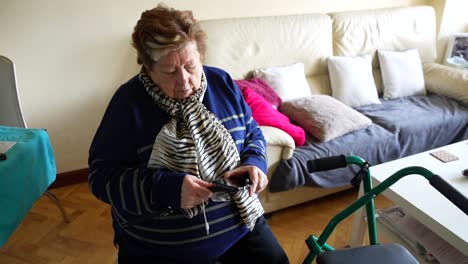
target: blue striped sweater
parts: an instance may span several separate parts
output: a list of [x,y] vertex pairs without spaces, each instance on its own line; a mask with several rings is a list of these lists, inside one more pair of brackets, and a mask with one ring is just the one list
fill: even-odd
[[[219,203],[210,201],[206,209],[206,214],[210,227],[210,234],[206,235],[203,215],[200,214],[191,219],[184,218],[179,211],[181,187],[185,173],[147,168],[154,141],[161,128],[172,118],[159,108],[145,90],[139,78],[135,76],[117,90],[110,102],[91,145],[89,155],[89,182],[91,191],[96,197],[112,206],[113,225],[116,237],[126,248],[137,256],[173,256],[175,260],[190,262],[194,258],[202,261],[218,257],[248,232],[239,215],[238,208],[231,202]],[[251,111],[234,82],[226,72],[216,68],[205,66],[203,68],[208,82],[208,86],[202,103],[218,118],[231,134],[239,151],[243,165],[255,165],[266,173],[266,143],[260,130],[251,115]]]

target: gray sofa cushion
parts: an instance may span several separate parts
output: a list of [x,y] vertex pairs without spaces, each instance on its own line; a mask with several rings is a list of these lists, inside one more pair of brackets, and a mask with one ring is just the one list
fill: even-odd
[[397,136],[400,146],[400,157],[403,157],[463,140],[468,138],[468,106],[460,102],[441,96],[432,94],[427,96],[413,96],[405,97],[389,100],[382,100],[382,104],[378,105],[371,105],[358,108],[357,110],[372,119],[373,122],[383,127]]

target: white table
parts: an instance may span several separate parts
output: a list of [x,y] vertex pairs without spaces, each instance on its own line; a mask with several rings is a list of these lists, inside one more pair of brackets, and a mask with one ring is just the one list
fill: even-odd
[[[408,213],[464,254],[468,256],[468,216],[466,215],[436,190],[429,183],[424,177],[416,175],[408,175],[393,185],[382,194],[399,206]],[[370,167],[373,184],[375,186],[400,169],[409,166],[421,166],[442,177],[464,195],[468,197],[468,177],[462,176],[462,170],[468,168],[468,140],[460,142],[429,151],[410,156],[375,166]],[[365,210],[358,210],[354,216],[350,245],[355,246],[362,245],[367,226],[362,219],[365,214]],[[459,160],[444,163],[429,154],[429,153],[439,149],[443,149],[457,156]],[[358,195],[363,195],[362,185]]]

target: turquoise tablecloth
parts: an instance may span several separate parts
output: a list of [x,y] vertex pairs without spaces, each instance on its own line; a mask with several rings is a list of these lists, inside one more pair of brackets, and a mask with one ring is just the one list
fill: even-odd
[[6,152],[7,160],[0,160],[0,248],[4,245],[8,238],[22,221],[25,216],[38,198],[42,196],[45,191],[56,178],[56,166],[53,151],[46,131],[41,129],[30,129],[16,128],[0,126],[0,141],[13,141],[17,143]]

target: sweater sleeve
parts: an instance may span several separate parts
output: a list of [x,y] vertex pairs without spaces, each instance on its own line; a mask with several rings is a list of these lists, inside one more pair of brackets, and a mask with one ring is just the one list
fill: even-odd
[[244,148],[241,153],[241,159],[243,165],[254,165],[261,169],[266,175],[267,171],[267,163],[266,146],[266,142],[260,129],[255,121],[250,115],[250,119],[246,120],[247,135]]
[[139,216],[153,213],[168,207],[179,208],[181,188],[185,174],[147,168],[147,158],[142,157],[141,152],[152,146],[152,141],[146,142],[147,147],[140,147],[141,138],[155,139],[155,135],[143,135],[146,131],[142,125],[145,118],[140,113],[145,112],[138,103],[132,104],[132,99],[118,91],[111,100],[93,140],[89,153],[89,184],[91,192],[99,199],[112,205],[114,210],[123,215],[134,215]]

